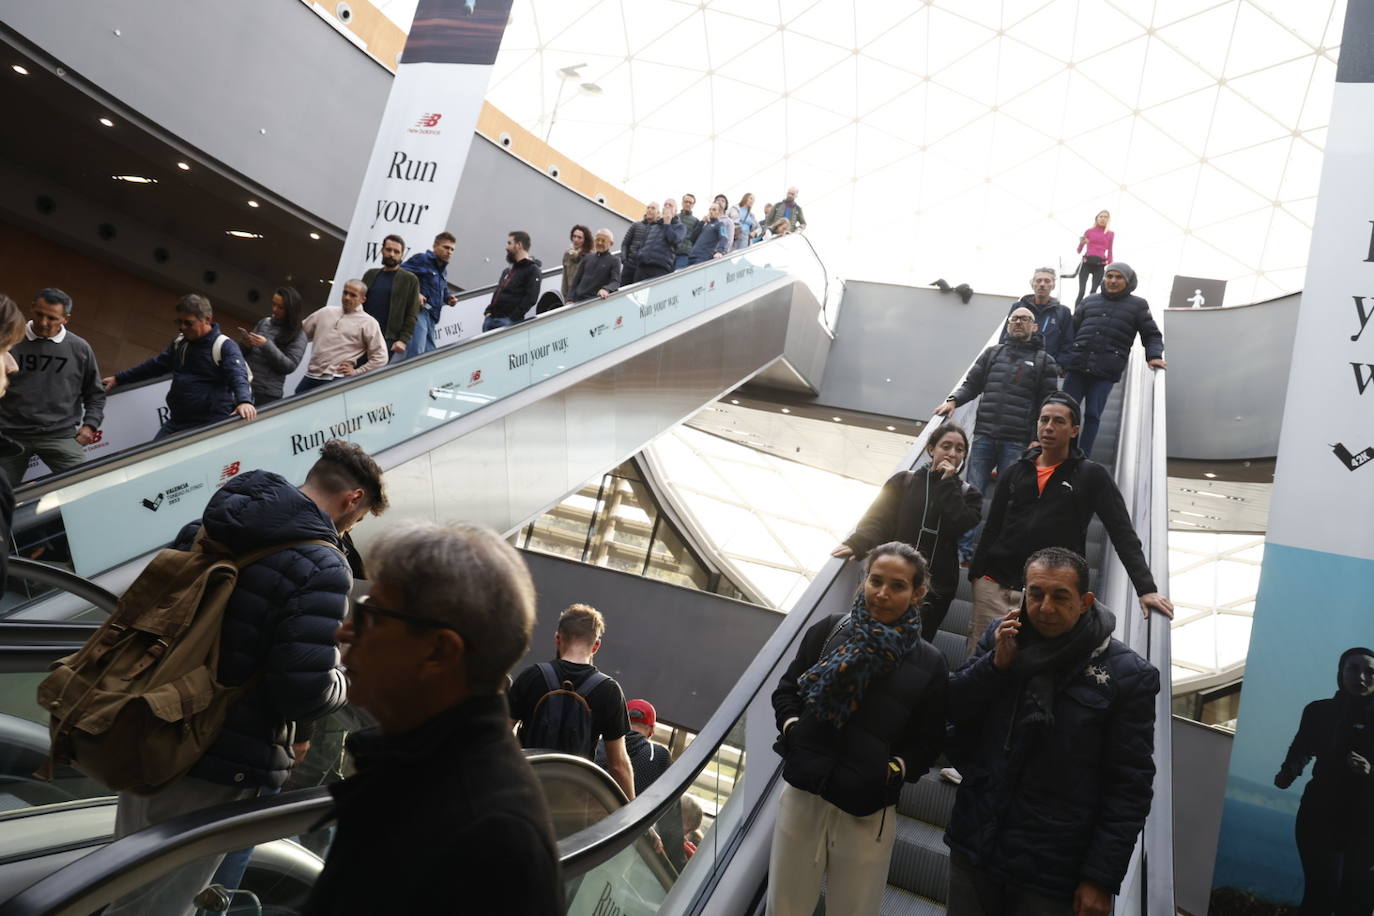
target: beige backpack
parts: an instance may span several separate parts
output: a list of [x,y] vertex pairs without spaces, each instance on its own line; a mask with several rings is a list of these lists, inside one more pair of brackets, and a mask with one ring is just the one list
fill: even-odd
[[69,763],[114,790],[151,794],[190,769],[207,750],[222,728],[226,710],[258,676],[237,687],[224,687],[217,679],[222,621],[240,569],[283,549],[309,544],[339,548],[325,540],[301,540],[238,556],[205,535],[203,527],[189,550],[163,549],[132,583],[109,618],[77,652],[54,663],[52,672],[39,685],[36,698],[50,716],[50,757],[35,776],[50,780],[56,765]]

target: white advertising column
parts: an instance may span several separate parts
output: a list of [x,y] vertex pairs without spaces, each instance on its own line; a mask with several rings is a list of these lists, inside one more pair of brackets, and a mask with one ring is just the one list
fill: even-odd
[[1212,913],[1231,912],[1246,895],[1277,905],[1304,903],[1303,912],[1370,912],[1374,901],[1374,649],[1374,455],[1374,137],[1374,0],[1350,0],[1347,10],[1308,265],[1289,376],[1266,545],[1213,882]]
[[435,236],[446,228],[492,69],[510,13],[511,0],[420,0],[382,118],[334,279],[333,290],[340,290],[345,280],[360,277],[369,267],[380,266],[380,243],[387,234],[398,234],[408,242],[406,256],[429,248]]

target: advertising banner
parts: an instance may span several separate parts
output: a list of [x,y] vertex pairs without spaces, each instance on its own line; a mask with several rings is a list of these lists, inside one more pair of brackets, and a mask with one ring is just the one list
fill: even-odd
[[[447,229],[450,210],[465,163],[492,68],[509,18],[512,0],[419,0],[410,30],[382,117],[332,287],[339,291],[346,280],[360,277],[369,267],[380,266],[380,243],[387,234],[398,234],[408,242],[406,256],[429,248],[436,234]],[[468,334],[475,333],[481,323],[465,322]]]
[[[639,285],[623,295],[553,312],[534,320],[450,348],[445,356],[398,363],[354,383],[340,383],[339,393],[293,409],[268,411],[253,422],[233,425],[217,436],[137,461],[114,473],[59,489],[42,497],[39,512],[61,509],[76,573],[89,577],[171,542],[184,523],[198,517],[213,490],[240,472],[266,467],[299,484],[327,439],[345,437],[375,454],[575,368],[806,267],[806,257],[795,259],[786,241],[733,255],[702,268]],[[110,519],[119,519],[119,537],[110,537]],[[794,248],[811,255],[803,239]]]
[[1374,154],[1374,48],[1365,38],[1374,33],[1374,3],[1364,0],[1348,4],[1307,273],[1294,344],[1261,579],[1225,799],[1210,915],[1292,913],[1369,913],[1374,906],[1374,611],[1374,534],[1374,344],[1374,188],[1367,171]]

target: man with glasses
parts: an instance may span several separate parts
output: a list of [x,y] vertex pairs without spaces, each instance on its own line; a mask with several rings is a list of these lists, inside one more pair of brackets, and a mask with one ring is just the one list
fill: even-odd
[[[493,909],[502,913],[551,914],[564,912],[563,888],[549,812],[531,768],[512,735],[504,691],[508,671],[528,650],[535,616],[534,587],[523,561],[510,545],[486,528],[411,522],[381,532],[366,557],[373,580],[353,593],[350,616],[337,632],[345,648],[350,702],[372,714],[379,727],[349,736],[347,743],[358,773],[331,787],[337,820],[336,838],[302,913],[432,913]],[[499,906],[479,907],[479,900],[499,900]]]
[[[347,687],[335,634],[345,615],[353,580],[340,538],[368,514],[380,515],[388,506],[380,467],[356,444],[337,439],[326,442],[299,489],[279,474],[260,469],[235,475],[209,499],[201,520],[185,527],[175,545],[186,550],[199,532],[238,555],[278,548],[241,569],[224,611],[217,679],[226,686],[244,685],[244,692],[228,706],[221,731],[191,770],[151,795],[120,793],[114,827],[118,838],[182,814],[275,791],[283,785],[291,769],[295,725],[327,716],[345,704]],[[217,855],[191,862],[111,904],[105,916],[167,916],[192,913],[191,899],[209,883],[224,856]]]
[[[951,415],[955,408],[981,395],[968,460],[967,481],[986,497],[993,470],[1000,476],[1036,440],[1036,420],[1040,403],[1058,387],[1059,368],[1054,359],[1046,352],[1033,314],[1028,307],[1014,308],[1006,324],[1006,341],[985,349],[976,360],[959,387],[933,412],[942,417]],[[966,562],[972,557],[982,524],[965,534],[960,543],[960,560]]]
[[236,415],[251,422],[256,416],[248,369],[238,344],[222,333],[214,319],[210,301],[199,294],[186,294],[175,304],[176,322],[180,332],[166,350],[140,364],[101,380],[106,393],[120,385],[172,374],[172,381],[166,399],[167,415],[155,439],[215,422]]

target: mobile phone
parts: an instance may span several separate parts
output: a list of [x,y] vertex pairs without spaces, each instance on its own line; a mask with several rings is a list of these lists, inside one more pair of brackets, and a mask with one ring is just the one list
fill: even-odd
[[1018,616],[1021,626],[1017,631],[1016,638],[1018,645],[1024,645],[1027,636],[1026,632],[1027,614],[1027,599],[1023,590]]

